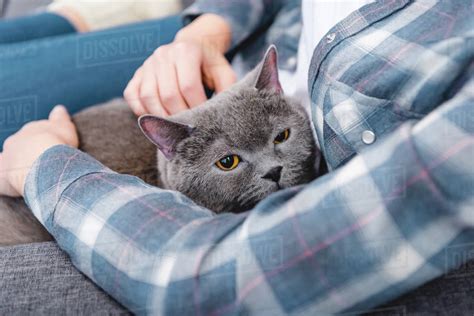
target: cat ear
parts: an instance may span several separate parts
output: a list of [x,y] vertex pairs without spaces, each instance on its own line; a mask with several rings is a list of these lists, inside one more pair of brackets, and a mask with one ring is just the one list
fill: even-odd
[[178,123],[151,115],[143,115],[137,120],[142,131],[148,139],[158,147],[158,148],[168,160],[172,159],[175,154],[176,146],[183,140],[190,136],[195,128],[190,127],[190,126]]
[[283,90],[279,81],[278,70],[278,55],[276,47],[273,45],[271,45],[265,54],[262,64],[260,72],[259,72],[255,86],[256,89],[261,90],[271,90],[277,92],[278,94],[282,94]]

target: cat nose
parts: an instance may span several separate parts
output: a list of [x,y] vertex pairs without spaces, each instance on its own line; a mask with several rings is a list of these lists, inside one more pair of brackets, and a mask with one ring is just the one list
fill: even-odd
[[274,167],[267,172],[262,178],[265,179],[267,179],[278,183],[281,177],[281,173],[283,168],[282,166],[276,166],[278,167]]

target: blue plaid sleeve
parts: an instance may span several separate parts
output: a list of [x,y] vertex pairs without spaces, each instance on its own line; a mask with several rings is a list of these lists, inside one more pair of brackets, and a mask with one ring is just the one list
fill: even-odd
[[420,121],[407,122],[377,144],[342,167],[314,181],[309,185],[279,192],[264,200],[248,213],[215,215],[180,194],[152,187],[133,177],[114,173],[83,152],[64,146],[56,146],[46,152],[38,159],[28,177],[25,189],[26,201],[39,219],[47,228],[81,271],[132,311],[139,314],[188,315],[264,314],[268,315],[291,314],[321,315],[342,312],[362,312],[412,289],[444,273],[467,259],[451,260],[449,255],[472,248],[474,198],[474,81],[470,79],[456,95]]
[[212,13],[223,17],[230,25],[232,33],[232,41],[231,48],[235,48],[252,34],[269,23],[282,8],[286,2],[295,2],[299,4],[300,0],[198,0],[182,13],[186,22],[190,22],[195,17],[207,13]]

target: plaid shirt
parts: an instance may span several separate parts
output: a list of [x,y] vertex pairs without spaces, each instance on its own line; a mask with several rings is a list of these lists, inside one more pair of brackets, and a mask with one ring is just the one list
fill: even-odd
[[315,50],[308,82],[313,108],[313,117],[320,144],[331,172],[307,185],[276,192],[247,213],[215,215],[178,193],[155,188],[134,177],[114,173],[86,154],[65,146],[55,146],[37,160],[28,177],[25,189],[26,200],[36,216],[46,226],[79,269],[133,312],[174,315],[262,314],[267,315],[290,314],[321,315],[342,312],[362,312],[411,290],[468,260],[474,241],[474,58],[472,6],[466,1],[392,1],[368,4],[335,26]]
[[279,54],[279,68],[291,71],[297,69],[296,57],[300,35],[302,30],[301,15],[301,0],[198,0],[184,11],[184,19],[188,24],[195,17],[205,13],[213,13],[222,17],[231,25],[232,39],[230,51],[236,50],[237,54],[233,61],[234,68],[240,77],[255,67],[262,59],[270,44],[276,44]]

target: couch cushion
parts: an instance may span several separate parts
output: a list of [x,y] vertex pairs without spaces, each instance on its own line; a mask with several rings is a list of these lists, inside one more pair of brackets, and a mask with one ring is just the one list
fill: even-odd
[[[47,242],[10,247],[0,247],[0,315],[59,315],[68,314],[95,315],[99,314],[116,315],[129,315],[129,312],[107,295],[73,267],[66,254],[58,248],[54,242]],[[471,314],[474,310],[474,261],[471,262],[385,305],[369,311],[360,310],[357,314],[367,313],[369,315],[464,315]]]
[[75,269],[66,255],[52,242],[0,248],[0,315],[79,315],[107,315],[126,315],[130,313],[97,287],[82,274]]

